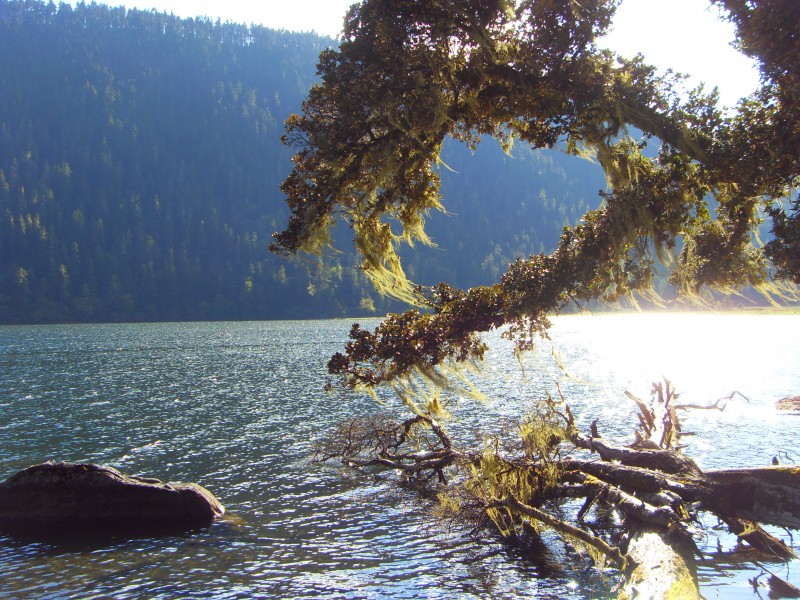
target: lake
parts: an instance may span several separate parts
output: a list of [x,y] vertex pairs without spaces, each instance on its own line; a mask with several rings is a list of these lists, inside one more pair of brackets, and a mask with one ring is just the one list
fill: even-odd
[[[433,515],[429,504],[388,484],[391,475],[351,471],[336,464],[310,464],[313,441],[324,437],[340,419],[387,409],[365,395],[323,391],[328,357],[342,348],[352,321],[132,324],[129,325],[0,326],[0,480],[25,467],[46,460],[89,461],[118,468],[125,473],[157,477],[163,481],[194,481],[210,489],[226,507],[229,516],[204,531],[131,540],[113,538],[44,542],[6,538],[0,534],[0,596],[53,597],[605,598],[615,583],[613,575],[569,559],[570,551],[555,543],[550,548],[509,549],[492,537],[474,540],[464,530],[446,529]],[[691,411],[685,419],[685,428],[697,433],[686,450],[704,468],[768,465],[775,455],[784,463],[800,462],[800,416],[778,413],[774,403],[781,398],[800,394],[800,314],[621,314],[554,318],[552,341],[524,359],[524,374],[505,341],[489,335],[491,350],[481,388],[491,398],[484,403],[463,397],[450,427],[466,437],[474,426],[525,412],[535,399],[557,392],[557,384],[584,426],[597,416],[603,436],[631,440],[635,405],[622,394],[626,390],[647,399],[651,383],[667,376],[681,393],[683,403],[707,404],[736,391],[723,411]],[[716,537],[705,542],[700,574],[705,598],[755,598],[747,579],[760,570],[730,552],[717,553]],[[769,567],[798,586],[797,562]],[[736,546],[730,535],[720,541],[723,552]],[[553,357],[554,350],[561,355],[565,369]],[[390,407],[397,404],[388,394],[383,397]]]

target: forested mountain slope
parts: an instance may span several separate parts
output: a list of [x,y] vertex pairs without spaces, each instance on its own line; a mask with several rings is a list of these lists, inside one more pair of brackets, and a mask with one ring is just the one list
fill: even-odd
[[[61,6],[28,0],[0,0],[0,231],[0,323],[35,322],[294,318],[350,315],[393,308],[370,288],[349,248],[348,231],[340,231],[342,253],[327,258],[323,266],[290,262],[267,252],[272,233],[283,228],[288,215],[279,186],[291,167],[291,151],[280,143],[285,117],[296,111],[314,81],[317,55],[336,41],[317,36],[98,5]],[[488,141],[475,154],[455,144],[446,149],[443,191],[450,215],[431,215],[429,230],[439,247],[406,253],[410,277],[428,285],[445,278],[465,287],[496,277],[512,257],[551,248],[565,223],[575,221],[589,205],[597,204],[602,178],[590,163],[558,154],[517,149],[509,157]]]

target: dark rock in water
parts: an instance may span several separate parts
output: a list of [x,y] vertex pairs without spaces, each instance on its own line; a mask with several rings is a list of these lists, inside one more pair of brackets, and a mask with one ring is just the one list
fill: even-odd
[[210,525],[215,518],[224,514],[224,508],[209,491],[194,483],[163,483],[156,479],[127,476],[112,468],[88,464],[49,462],[23,469],[0,484],[0,529],[18,531],[53,526],[88,528],[95,527],[164,527],[189,529],[194,527]]
[[787,397],[777,401],[776,406],[777,409],[787,411],[800,412],[800,396],[793,397]]

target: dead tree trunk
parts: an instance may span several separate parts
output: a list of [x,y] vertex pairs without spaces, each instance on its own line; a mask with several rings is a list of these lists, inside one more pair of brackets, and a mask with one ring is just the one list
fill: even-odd
[[705,472],[702,484],[705,489],[702,500],[707,509],[717,514],[792,529],[800,529],[800,467],[780,466],[767,466],[758,468],[718,470]]

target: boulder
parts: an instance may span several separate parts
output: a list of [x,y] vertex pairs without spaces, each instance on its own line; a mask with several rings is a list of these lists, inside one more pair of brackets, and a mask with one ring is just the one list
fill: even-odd
[[215,518],[224,514],[224,508],[209,491],[194,483],[164,483],[156,479],[128,476],[112,468],[95,465],[58,462],[49,462],[30,467],[13,475],[0,485],[0,527],[7,530],[56,525],[86,527],[129,526],[133,524],[145,526],[190,528],[210,525]]

